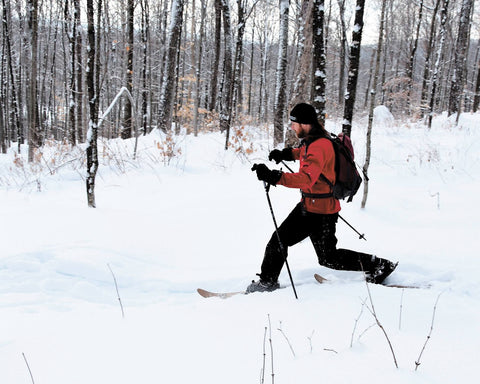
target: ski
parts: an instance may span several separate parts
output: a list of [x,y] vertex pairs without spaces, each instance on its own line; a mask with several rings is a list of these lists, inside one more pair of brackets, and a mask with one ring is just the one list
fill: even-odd
[[226,299],[236,295],[245,294],[246,294],[246,291],[228,292],[213,292],[199,288],[198,287],[197,291],[202,297],[207,298],[214,297],[218,297],[222,299]]
[[[377,284],[387,287],[395,288],[399,288],[418,289],[427,288],[431,287],[429,285],[411,284],[399,284],[391,283],[393,284],[387,283],[380,283],[382,284]],[[314,274],[314,277],[317,282],[321,284],[327,283],[329,280],[318,274]]]

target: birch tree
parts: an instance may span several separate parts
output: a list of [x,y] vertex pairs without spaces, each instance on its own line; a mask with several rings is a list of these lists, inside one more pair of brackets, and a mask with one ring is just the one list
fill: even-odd
[[357,0],[356,4],[356,8],[354,26],[352,34],[352,41],[350,46],[348,79],[347,88],[345,95],[344,113],[342,127],[342,132],[350,137],[352,126],[353,112],[355,101],[358,76],[358,72],[360,61],[361,43],[364,20],[363,21],[365,0]]
[[[363,168],[363,174],[367,176],[371,157],[371,138],[376,97],[376,93],[380,69],[380,63],[383,50],[384,27],[385,17],[386,1],[383,1],[381,11],[378,41],[376,51],[376,55],[375,68],[373,78],[373,84],[371,90],[369,113],[366,140],[366,151],[365,162]],[[361,207],[365,208],[368,196],[368,177],[364,177],[364,185],[362,202]]]
[[290,4],[289,0],[279,0],[280,16],[280,25],[279,48],[276,75],[276,89],[274,109],[274,147],[283,142],[284,130],[284,124],[283,120],[286,104],[286,90],[287,86],[286,82],[287,66],[288,31],[288,26],[289,10]]

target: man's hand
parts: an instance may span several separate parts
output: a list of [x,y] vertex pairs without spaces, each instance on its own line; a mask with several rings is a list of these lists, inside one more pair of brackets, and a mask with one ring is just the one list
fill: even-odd
[[268,157],[270,161],[274,161],[278,164],[282,161],[284,160],[289,161],[293,161],[292,148],[285,148],[282,150],[275,149],[270,152],[269,157]]
[[254,164],[251,171],[255,171],[258,179],[262,181],[264,181],[271,185],[275,186],[280,179],[282,175],[282,172],[277,170],[271,170],[264,164]]

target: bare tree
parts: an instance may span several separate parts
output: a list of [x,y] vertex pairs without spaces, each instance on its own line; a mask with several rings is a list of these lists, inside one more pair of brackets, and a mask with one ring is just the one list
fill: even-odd
[[211,74],[210,82],[211,88],[210,87],[209,106],[209,111],[214,111],[216,106],[217,98],[217,83],[219,69],[221,49],[221,36],[222,14],[222,0],[214,0],[215,16],[214,41],[214,57]]
[[159,127],[165,132],[170,130],[172,122],[172,116],[174,104],[174,94],[176,81],[178,80],[177,63],[179,48],[183,22],[183,16],[184,0],[174,0],[172,3],[172,19],[169,30],[168,54],[167,54],[160,99],[159,122]]
[[344,93],[345,74],[346,62],[347,54],[346,54],[348,46],[346,29],[345,18],[345,0],[338,0],[339,10],[340,24],[341,32],[340,58],[339,67],[339,84],[338,103],[342,105]]
[[28,26],[30,34],[30,63],[28,97],[28,141],[29,145],[28,156],[28,161],[32,162],[34,158],[35,149],[39,148],[41,145],[38,108],[37,77],[38,35],[38,0],[28,0],[29,9],[28,18]]
[[422,81],[421,104],[421,108],[425,118],[425,113],[428,109],[428,85],[430,82],[431,60],[432,55],[434,46],[434,41],[436,30],[435,26],[435,22],[437,17],[438,11],[443,0],[436,0],[435,6],[433,12],[432,19],[430,25],[430,30],[429,37],[426,48],[426,53],[424,69]]
[[[9,8],[7,8],[6,0],[2,0],[2,19],[3,33],[5,45],[2,52],[6,52],[6,56],[8,71],[8,77],[10,81],[10,90],[12,107],[11,118],[6,120],[8,126],[9,120],[12,126],[12,131],[17,134],[18,146],[18,151],[20,154],[20,145],[23,144],[23,131],[19,111],[17,90],[13,65],[13,61],[12,54],[13,56],[9,23],[7,19],[9,12]],[[2,83],[2,85],[6,83],[5,79]],[[7,135],[4,140],[8,140]],[[1,117],[3,120],[3,113]]]
[[463,0],[460,15],[460,20],[458,29],[458,33],[456,41],[455,55],[453,73],[451,84],[448,112],[449,115],[457,113],[457,119],[461,109],[460,105],[463,93],[466,74],[467,51],[469,44],[470,20],[470,16],[473,9],[473,0]]
[[286,90],[287,52],[288,42],[289,10],[290,4],[289,0],[279,0],[280,16],[280,26],[279,47],[276,76],[276,89],[274,111],[274,147],[283,142],[284,130],[284,124],[283,120],[286,104]]
[[[86,150],[87,158],[87,176],[86,183],[88,207],[96,208],[95,197],[95,180],[98,167],[98,154],[97,147],[98,125],[98,88],[96,82],[98,78],[96,75],[99,69],[97,65],[96,54],[97,39],[96,38],[94,14],[95,16],[93,0],[87,0],[87,23],[88,33],[87,66],[87,84],[89,103],[89,123],[87,137],[87,146]],[[101,1],[96,12],[100,13],[101,9]]]
[[477,73],[475,87],[474,95],[473,108],[473,112],[477,112],[480,102],[480,56],[476,65],[476,67]]
[[358,76],[358,72],[360,60],[361,44],[364,20],[363,21],[365,0],[357,0],[356,5],[354,28],[352,34],[352,41],[350,47],[349,64],[349,68],[347,88],[345,95],[345,99],[344,114],[342,128],[343,133],[350,136],[352,126],[353,112],[355,101]]
[[[134,49],[134,15],[135,5],[134,0],[127,0],[127,34],[126,55],[127,59],[126,72],[126,87],[129,93],[132,94],[133,88],[133,71]],[[131,138],[133,125],[133,106],[128,97],[124,106],[123,128],[121,131],[121,138],[126,139]]]
[[[368,171],[371,155],[371,136],[373,123],[374,111],[376,99],[376,93],[380,69],[380,63],[383,50],[384,26],[386,5],[387,1],[383,1],[381,11],[379,33],[378,41],[376,51],[376,55],[375,68],[373,78],[373,84],[371,88],[370,105],[368,119],[368,123],[366,141],[366,151],[365,162],[363,168],[364,175],[368,175]],[[368,177],[364,177],[364,187],[361,207],[365,208],[368,196]]]
[[220,132],[226,132],[225,150],[228,148],[230,129],[232,118],[233,85],[233,61],[232,57],[233,51],[233,38],[230,8],[228,0],[221,0],[223,21],[224,37],[224,61],[222,78],[223,82],[221,103],[220,108]]
[[314,0],[313,9],[313,67],[314,71],[313,76],[313,88],[312,92],[313,100],[313,105],[315,108],[320,122],[325,126],[325,118],[326,112],[325,107],[326,101],[326,97],[325,93],[326,89],[326,59],[324,43],[324,0]]
[[196,137],[198,133],[198,121],[199,109],[201,97],[201,80],[202,68],[203,48],[203,44],[205,36],[205,25],[206,9],[207,5],[205,0],[201,0],[201,14],[200,35],[197,44],[197,55],[196,72],[195,89],[194,112],[194,117],[193,121],[194,133]]
[[436,95],[437,85],[437,81],[440,69],[441,62],[441,58],[443,53],[443,49],[445,41],[446,30],[446,26],[448,11],[449,0],[443,0],[443,3],[441,11],[440,37],[440,41],[437,50],[436,60],[433,73],[432,80],[429,109],[428,122],[428,127],[431,128]]
[[423,13],[424,3],[423,5],[424,0],[420,0],[419,7],[419,14],[417,22],[417,26],[414,40],[413,40],[407,72],[408,84],[408,89],[407,104],[410,110],[411,102],[411,97],[414,81],[414,73],[415,59],[418,46],[419,39]]

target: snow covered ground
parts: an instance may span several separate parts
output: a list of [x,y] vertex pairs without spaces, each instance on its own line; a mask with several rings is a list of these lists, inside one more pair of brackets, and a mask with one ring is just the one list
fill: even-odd
[[[369,285],[374,309],[390,340],[398,365],[397,369],[386,338],[372,316],[367,287],[358,273],[332,271],[317,265],[312,246],[306,241],[290,249],[289,261],[299,298],[295,299],[286,274],[282,272],[281,283],[287,287],[270,294],[239,295],[227,300],[202,298],[195,292],[198,287],[219,291],[242,291],[259,270],[263,252],[273,226],[263,187],[250,170],[251,163],[264,161],[270,148],[267,133],[259,128],[249,128],[247,140],[233,145],[241,151],[223,151],[224,136],[215,133],[174,139],[181,152],[165,164],[162,137],[156,132],[140,139],[137,160],[132,160],[133,142],[109,141],[101,152],[101,164],[96,187],[97,209],[87,207],[81,151],[66,155],[58,145],[46,150],[41,165],[32,170],[11,152],[0,156],[0,384],[47,384],[208,383],[371,383],[446,384],[478,380],[480,333],[480,261],[477,243],[480,232],[478,198],[480,187],[480,114],[462,114],[458,127],[444,115],[437,117],[430,132],[422,124],[393,122],[381,112],[374,127],[369,199],[365,210],[360,209],[361,191],[352,204],[344,204],[341,214],[367,237],[365,242],[341,221],[337,227],[339,246],[371,252],[400,263],[390,283],[431,285],[424,289],[401,289]],[[278,222],[282,220],[299,200],[298,191],[277,187],[270,194]],[[358,121],[352,135],[358,162],[363,164],[365,123]],[[312,277],[317,272],[330,280],[321,286]],[[340,123],[328,121],[329,131],[340,132]],[[250,139],[255,140],[254,151],[250,153]]]

